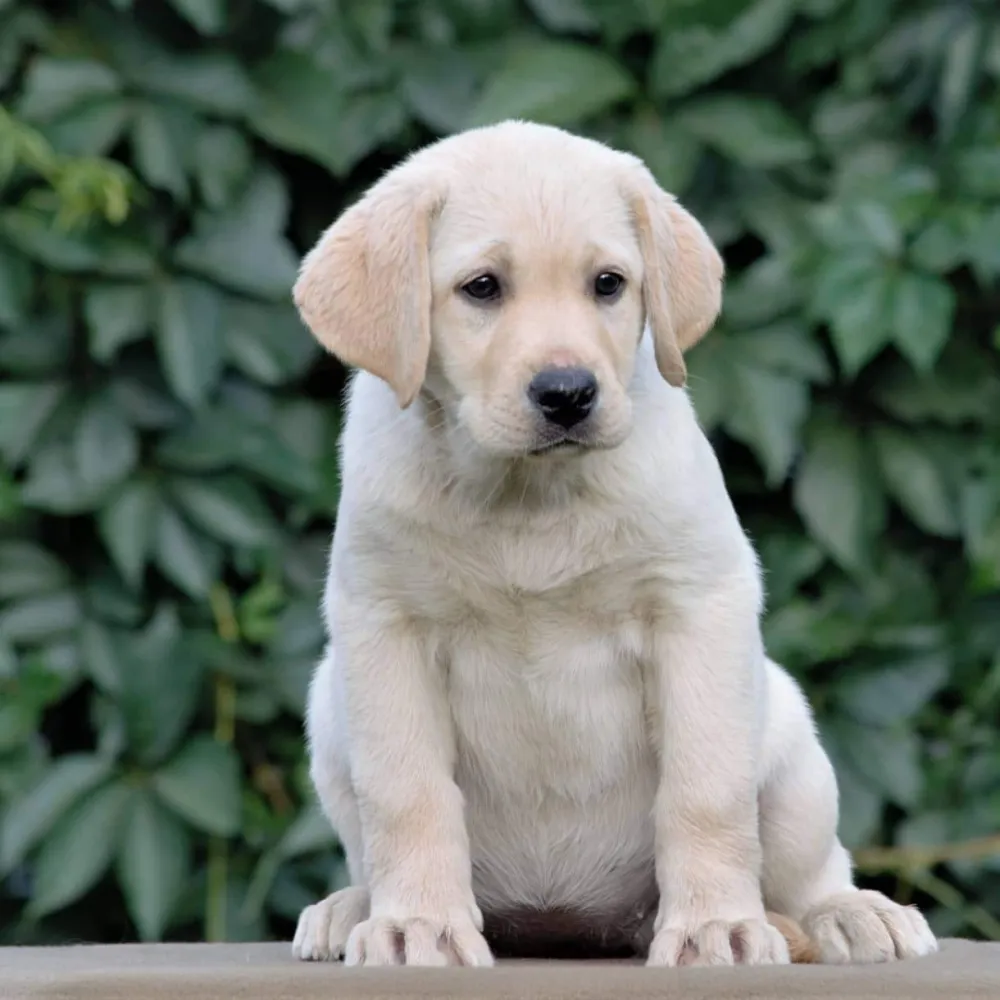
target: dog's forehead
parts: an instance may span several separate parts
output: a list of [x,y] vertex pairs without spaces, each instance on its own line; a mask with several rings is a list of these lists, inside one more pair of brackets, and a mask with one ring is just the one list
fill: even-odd
[[637,241],[620,173],[610,163],[584,157],[581,163],[571,158],[540,160],[514,148],[509,156],[485,157],[480,162],[464,164],[450,174],[446,198],[433,228],[432,241],[434,248],[460,260],[465,257],[505,251],[513,254],[554,252],[574,257],[602,251],[619,255],[631,253]]

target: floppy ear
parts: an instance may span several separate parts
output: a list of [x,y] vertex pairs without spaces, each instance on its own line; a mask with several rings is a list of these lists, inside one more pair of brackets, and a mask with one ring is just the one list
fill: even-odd
[[345,364],[368,371],[389,383],[402,409],[411,405],[424,380],[430,348],[431,281],[429,267],[429,232],[432,215],[441,205],[439,192],[390,174],[374,185],[364,197],[340,216],[304,259],[292,294],[302,319],[319,342]]
[[643,289],[647,318],[653,334],[657,365],[663,377],[672,385],[680,387],[686,383],[686,367],[682,353],[697,342],[713,325],[721,310],[724,267],[722,258],[701,224],[671,196],[661,189],[647,169],[642,165],[632,198],[632,210],[638,232],[645,270]]

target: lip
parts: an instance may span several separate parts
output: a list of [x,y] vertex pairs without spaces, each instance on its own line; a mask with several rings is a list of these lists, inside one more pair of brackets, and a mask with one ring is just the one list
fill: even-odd
[[530,451],[529,455],[533,457],[538,457],[569,450],[580,450],[585,446],[578,442],[567,439],[562,439],[541,446]]

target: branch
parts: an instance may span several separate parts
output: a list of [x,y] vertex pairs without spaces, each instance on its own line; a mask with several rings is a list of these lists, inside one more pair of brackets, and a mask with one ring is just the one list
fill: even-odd
[[982,860],[1000,855],[1000,833],[955,843],[928,846],[884,847],[863,848],[853,853],[854,863],[858,869],[869,872],[918,870],[931,868],[943,862]]

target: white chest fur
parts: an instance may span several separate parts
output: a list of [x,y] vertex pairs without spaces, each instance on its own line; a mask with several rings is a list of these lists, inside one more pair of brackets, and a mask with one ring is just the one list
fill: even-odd
[[[527,530],[522,526],[506,532],[493,527],[485,544],[452,544],[440,537],[427,544],[420,583],[408,588],[420,616],[438,623],[433,640],[445,673],[458,753],[456,777],[465,797],[477,892],[487,909],[524,905],[542,908],[564,904],[614,906],[617,898],[634,900],[643,894],[635,885],[652,881],[652,804],[655,787],[654,757],[645,722],[641,664],[647,596],[645,560],[633,554],[623,558],[617,543],[626,526],[569,518]],[[538,544],[538,530],[545,532],[546,544]]]

